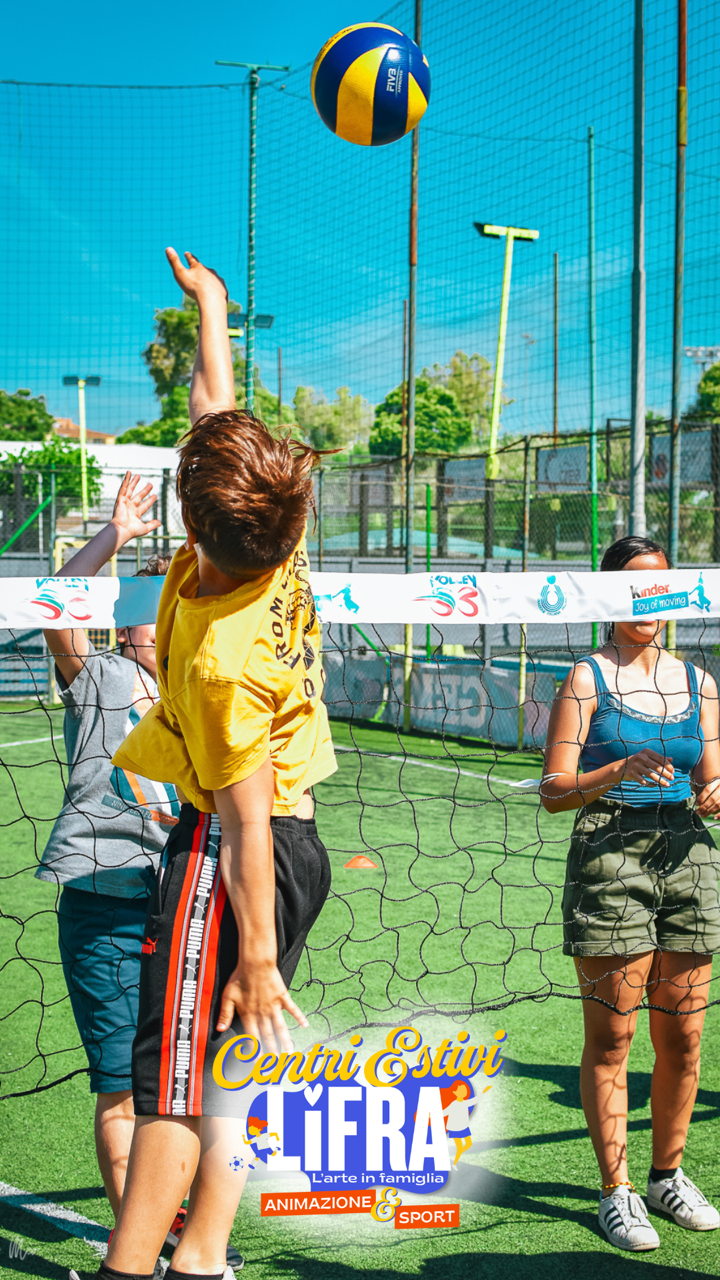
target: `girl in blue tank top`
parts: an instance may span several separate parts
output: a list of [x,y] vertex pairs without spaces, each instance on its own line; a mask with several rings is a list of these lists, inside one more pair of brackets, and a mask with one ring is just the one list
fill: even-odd
[[[681,1163],[698,1084],[700,1040],[714,953],[720,950],[719,857],[702,817],[720,817],[720,743],[717,684],[709,674],[673,656],[662,646],[663,617],[645,615],[613,624],[608,642],[593,654],[579,659],[559,690],[550,717],[541,799],[549,813],[576,810],[562,901],[564,953],[574,957],[585,1024],[585,1044],[581,1066],[581,1095],[601,1175],[599,1225],[611,1243],[625,1250],[655,1249],[661,1242],[627,1173],[627,1061],[639,1010],[646,994],[654,1049],[652,1161],[647,1184],[647,1202],[690,1230],[720,1228],[720,1215],[682,1169]],[[646,538],[623,538],[604,553],[602,571],[631,571],[639,589],[661,585],[670,566],[663,549]]]
[[622,779],[604,793],[604,800],[622,801],[633,806],[647,807],[690,800],[692,792],[690,775],[702,759],[705,742],[704,733],[700,720],[700,702],[696,672],[693,663],[683,663],[687,673],[688,706],[676,715],[659,716],[645,713],[628,704],[621,695],[610,692],[598,661],[591,655],[578,660],[590,667],[594,677],[597,703],[580,756],[582,771],[586,774],[612,762],[624,761],[642,749],[652,750],[662,759],[669,759],[674,770],[671,782],[665,788],[656,783],[635,781],[631,778]]

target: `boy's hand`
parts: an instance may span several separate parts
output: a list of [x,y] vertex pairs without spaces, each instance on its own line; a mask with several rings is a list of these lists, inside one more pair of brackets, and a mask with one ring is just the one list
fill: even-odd
[[140,477],[127,472],[120,486],[116,499],[111,523],[115,526],[120,538],[118,545],[121,546],[136,537],[146,536],[150,532],[161,527],[161,521],[157,519],[145,522],[142,518],[157,499],[157,495],[152,491],[152,484],[148,483],[139,491],[137,487],[140,481]]
[[306,1027],[310,1024],[291,998],[276,966],[256,967],[250,964],[242,964],[231,974],[222,994],[217,1030],[222,1032],[228,1029],[236,1013],[241,1019],[244,1032],[257,1038],[265,1049],[276,1053],[293,1051],[293,1043],[282,1014],[283,1009],[287,1010],[301,1026]]
[[216,301],[226,307],[228,299],[228,292],[224,281],[213,269],[205,267],[192,253],[186,251],[187,268],[173,248],[168,247],[165,252],[171,266],[175,279],[185,294],[199,303]]

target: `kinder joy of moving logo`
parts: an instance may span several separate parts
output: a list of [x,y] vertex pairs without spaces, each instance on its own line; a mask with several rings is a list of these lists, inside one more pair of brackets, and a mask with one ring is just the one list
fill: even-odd
[[567,602],[563,592],[557,583],[555,575],[548,575],[546,584],[542,589],[538,601],[538,605],[541,611],[549,615],[555,615],[561,612],[564,608]]
[[633,616],[646,616],[689,608],[691,604],[698,608],[702,612],[709,612],[712,603],[705,591],[701,572],[697,584],[691,591],[673,590],[666,584],[656,584],[639,590],[631,585],[630,589],[633,602]]
[[[363,1037],[353,1034],[348,1052],[315,1044],[307,1052],[261,1053],[256,1038],[245,1035],[230,1038],[217,1053],[213,1067],[214,1082],[224,1090],[251,1090],[244,1152],[229,1163],[234,1170],[258,1158],[277,1173],[305,1172],[311,1191],[264,1196],[262,1212],[267,1216],[282,1214],[371,1213],[379,1222],[397,1218],[396,1227],[457,1225],[457,1218],[439,1219],[434,1209],[446,1213],[450,1206],[405,1206],[399,1215],[402,1200],[395,1201],[399,1216],[388,1208],[388,1195],[376,1200],[374,1187],[417,1193],[419,1189],[442,1190],[452,1169],[472,1146],[471,1118],[504,1065],[500,1052],[507,1033],[500,1029],[489,1046],[470,1044],[467,1030],[445,1039],[436,1047],[424,1044],[420,1031],[406,1024],[389,1031],[384,1047],[362,1061],[357,1054]],[[430,1219],[408,1219],[406,1212],[432,1211]]]

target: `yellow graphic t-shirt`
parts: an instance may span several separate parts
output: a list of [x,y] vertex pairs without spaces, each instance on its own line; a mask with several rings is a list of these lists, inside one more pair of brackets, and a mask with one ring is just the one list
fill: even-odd
[[172,781],[199,810],[214,812],[213,792],[252,775],[269,754],[275,775],[274,815],[292,814],[304,791],[337,769],[325,706],[321,698],[324,675],[320,659],[320,631],[308,575],[309,564],[304,536],[293,555],[279,568],[225,595],[196,598],[199,583],[196,553],[183,546],[174,557],[163,587],[156,626],[157,678],[161,700],[142,719],[113,757],[113,763],[151,778]]

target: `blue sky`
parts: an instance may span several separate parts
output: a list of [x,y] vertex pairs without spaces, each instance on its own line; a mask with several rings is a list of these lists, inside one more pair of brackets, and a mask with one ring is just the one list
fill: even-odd
[[[5,24],[0,77],[39,86],[0,85],[0,219],[5,247],[0,310],[0,386],[44,392],[54,412],[74,412],[74,395],[62,389],[62,373],[100,373],[103,386],[88,393],[88,424],[114,431],[157,416],[157,403],[140,355],[153,333],[153,310],[179,300],[162,255],[165,243],[194,250],[225,273],[233,298],[245,303],[247,101],[240,74],[213,65],[217,56],[292,64],[289,76],[269,77],[259,103],[257,303],[277,317],[272,331],[258,336],[257,356],[265,382],[275,391],[277,345],[283,349],[285,399],[302,383],[331,396],[341,384],[375,402],[401,378],[402,300],[406,294],[409,139],[381,149],[354,148],[328,133],[310,104],[308,65],[327,36],[346,24],[379,16],[383,8],[358,0],[244,7],[223,3],[104,7],[76,4],[63,11],[42,1],[30,11],[14,7]],[[541,238],[516,248],[508,334],[505,429],[548,429],[552,415],[552,284],[554,251],[560,259],[560,423],[563,430],[588,425],[586,126],[596,131],[599,419],[628,417],[632,184],[632,2],[584,1],[552,11],[538,0],[482,8],[473,0],[425,0],[424,45],[433,78],[432,100],[421,130],[418,366],[448,359],[457,348],[494,358],[503,245],[476,237],[474,219],[534,226]],[[675,37],[671,0],[651,0],[647,13],[647,150],[648,404],[666,413],[670,388]],[[719,266],[718,163],[714,77],[720,51],[711,12],[691,9],[686,343],[715,344]],[[41,84],[217,86],[205,89],[44,88]],[[402,2],[387,10],[388,20],[412,33],[412,4]],[[698,371],[686,360],[683,396],[691,397]]]

